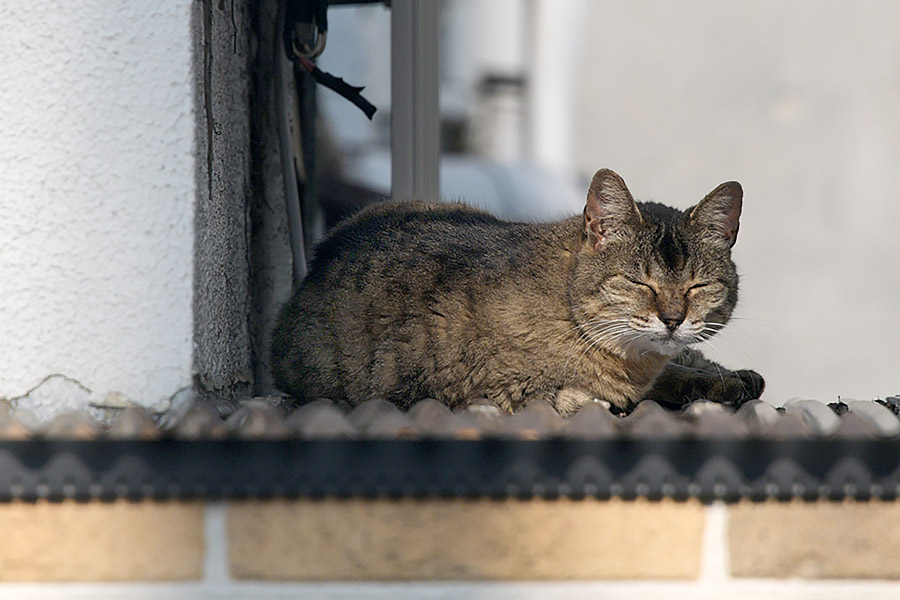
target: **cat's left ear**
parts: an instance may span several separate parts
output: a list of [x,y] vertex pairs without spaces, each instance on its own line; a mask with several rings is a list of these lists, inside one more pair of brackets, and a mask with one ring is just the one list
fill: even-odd
[[716,244],[731,248],[735,244],[739,227],[739,220],[742,208],[743,189],[738,182],[732,181],[721,184],[711,192],[689,212],[688,219],[689,223],[703,231],[705,238]]

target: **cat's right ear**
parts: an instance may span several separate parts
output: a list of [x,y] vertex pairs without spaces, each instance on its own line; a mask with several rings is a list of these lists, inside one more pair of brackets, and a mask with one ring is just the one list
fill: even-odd
[[585,240],[595,251],[599,251],[611,240],[625,237],[642,219],[634,200],[623,179],[616,173],[608,169],[601,169],[594,174],[588,191],[586,205],[584,211],[584,228]]
[[738,182],[732,181],[721,184],[706,196],[703,200],[690,210],[688,217],[691,223],[702,230],[705,238],[716,244],[730,249],[735,244],[739,228],[739,220],[741,215],[743,191],[741,186]]

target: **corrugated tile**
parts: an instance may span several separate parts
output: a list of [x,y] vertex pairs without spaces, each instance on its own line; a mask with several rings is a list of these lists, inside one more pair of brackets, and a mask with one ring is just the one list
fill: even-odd
[[413,421],[419,430],[426,433],[438,430],[442,430],[445,426],[454,416],[448,407],[436,399],[427,398],[416,403],[408,410],[408,415]]
[[814,435],[820,435],[820,433],[812,429],[808,420],[804,419],[799,414],[795,414],[782,413],[779,418],[763,429],[761,433],[766,437],[774,439],[783,439],[804,438]]
[[585,404],[573,415],[567,419],[562,433],[568,437],[583,438],[608,438],[617,435],[620,418],[613,415],[606,406],[598,402]]
[[399,408],[393,404],[383,399],[369,399],[361,402],[350,410],[346,417],[349,423],[359,431],[363,431],[374,419],[387,414],[395,414],[401,412]]
[[417,437],[418,433],[417,427],[407,414],[398,411],[396,412],[386,412],[376,413],[373,418],[364,428],[364,433],[371,437],[380,438],[410,438]]
[[7,401],[0,401],[0,440],[22,440],[27,439],[33,436],[34,430],[25,424],[16,416],[15,411]]
[[746,403],[738,410],[708,401],[695,401],[680,411],[668,410],[651,401],[639,403],[629,416],[614,416],[605,404],[597,402],[587,404],[570,417],[561,417],[547,401],[532,401],[516,414],[508,414],[486,399],[477,399],[455,412],[435,399],[423,399],[405,411],[384,400],[368,400],[347,411],[345,405],[322,399],[298,406],[280,397],[262,397],[235,403],[240,407],[224,420],[211,403],[194,403],[165,426],[158,425],[163,421],[137,405],[130,405],[106,427],[84,410],[66,412],[44,426],[29,412],[13,408],[8,402],[0,401],[0,439],[26,439],[39,435],[59,439],[150,439],[169,434],[181,439],[237,437],[251,439],[379,437],[476,439],[500,437],[531,440],[557,436],[586,438],[633,437],[669,438],[683,436],[728,439],[750,435],[780,439],[835,436],[846,437],[892,437],[900,435],[900,419],[891,410],[892,404],[884,400],[876,402],[846,399],[838,407],[811,400],[789,400],[782,409],[758,400]]
[[441,428],[434,431],[433,435],[440,437],[446,437],[461,440],[472,440],[495,436],[497,429],[496,427],[486,426],[477,416],[467,412],[453,413],[451,419],[443,424]]
[[362,402],[347,414],[347,420],[359,433],[377,437],[413,437],[417,434],[415,425],[410,417],[393,404],[385,400],[379,399],[373,399]]
[[290,430],[297,433],[300,437],[309,439],[326,438],[345,438],[354,437],[358,431],[347,421],[345,413],[332,402],[325,399],[318,399],[299,407],[286,418],[285,422]]
[[482,437],[483,432],[477,420],[467,413],[454,413],[444,404],[434,399],[424,399],[411,407],[408,414],[415,424],[420,436],[449,439],[477,439]]
[[75,410],[58,415],[45,426],[41,432],[46,438],[57,439],[88,440],[98,437],[100,430],[98,423],[86,410]]
[[174,425],[171,433],[176,437],[182,439],[189,439],[204,438],[217,439],[226,437],[228,432],[226,425],[216,409],[211,404],[203,403],[196,403],[190,407]]
[[486,398],[480,398],[472,401],[459,413],[466,418],[477,427],[482,436],[487,436],[496,435],[502,432],[504,420],[508,415],[499,409],[496,405]]
[[848,413],[839,419],[839,425],[833,435],[839,438],[876,438],[881,436],[881,432],[874,422],[874,421],[858,413]]
[[247,439],[262,439],[283,438],[289,436],[290,430],[284,421],[285,413],[269,403],[259,400],[253,400],[244,403],[231,415],[225,420],[225,424],[229,431],[238,438]]
[[548,401],[538,399],[530,402],[522,409],[505,419],[503,430],[506,435],[520,439],[538,439],[554,435],[564,427],[565,423],[563,419]]
[[688,433],[690,427],[685,421],[681,421],[672,413],[666,410],[654,401],[643,401],[637,405],[629,415],[622,420],[625,431],[636,437],[660,437],[665,438],[676,437]]
[[780,419],[781,415],[775,407],[765,401],[757,400],[752,400],[742,405],[738,410],[736,414],[745,421],[749,432],[752,434],[759,435],[763,434],[766,430]]
[[862,415],[871,420],[876,426],[882,436],[891,437],[900,435],[900,419],[886,406],[877,402],[859,401],[856,400],[848,402],[850,413]]
[[107,431],[106,436],[113,439],[154,439],[160,437],[161,431],[151,414],[141,406],[134,404],[129,404],[115,419]]
[[732,409],[721,404],[706,400],[701,399],[690,403],[682,409],[682,414],[688,417],[694,418],[698,418],[703,415],[707,415],[712,413],[716,414],[720,414],[724,412],[733,412]]
[[784,404],[784,409],[788,415],[795,414],[799,416],[807,422],[812,432],[822,435],[829,435],[835,432],[840,425],[840,419],[836,413],[826,404],[820,401],[805,399],[789,399]]
[[705,411],[695,417],[694,434],[699,437],[721,439],[741,438],[748,434],[748,428],[746,422],[733,412],[727,409],[719,412],[709,411]]

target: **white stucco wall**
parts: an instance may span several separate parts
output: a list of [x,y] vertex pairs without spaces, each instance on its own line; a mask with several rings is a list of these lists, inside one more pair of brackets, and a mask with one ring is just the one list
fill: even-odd
[[193,150],[194,125],[191,68],[190,1],[135,2],[128,0],[37,1],[4,4],[0,42],[0,352],[0,398],[20,396],[53,373],[68,376],[98,395],[114,393],[160,409],[176,391],[190,384],[192,363],[192,258],[195,173]]

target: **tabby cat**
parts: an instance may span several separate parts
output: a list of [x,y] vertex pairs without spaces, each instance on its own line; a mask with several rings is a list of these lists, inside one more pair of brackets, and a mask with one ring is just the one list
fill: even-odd
[[273,335],[272,362],[277,386],[302,400],[323,397],[355,403],[372,398],[385,398],[403,407],[428,396],[455,407],[486,396],[505,411],[514,411],[533,398],[547,399],[564,415],[593,399],[603,399],[624,412],[646,397],[675,406],[699,398],[735,404],[761,395],[764,383],[754,371],[727,371],[688,347],[712,336],[728,321],[738,298],[738,276],[730,253],[737,237],[743,190],[737,182],[722,183],[695,206],[683,212],[657,203],[636,203],[621,177],[606,168],[593,176],[583,214],[551,224],[510,223],[463,204],[414,202],[377,204],[338,225],[316,250],[308,275],[282,310]]

